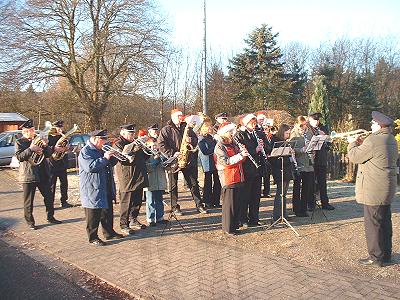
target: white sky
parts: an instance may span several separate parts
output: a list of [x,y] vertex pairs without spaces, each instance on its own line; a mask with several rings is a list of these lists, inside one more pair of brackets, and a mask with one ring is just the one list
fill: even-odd
[[[282,46],[288,42],[297,41],[313,47],[319,46],[321,42],[332,41],[344,36],[352,38],[359,37],[386,37],[390,36],[400,40],[400,0],[276,0],[249,0],[245,1],[235,0],[207,0],[207,38],[208,48],[214,52],[229,56],[241,51],[245,45],[243,41],[254,29],[264,23],[272,26],[273,33],[279,33],[279,45]],[[171,34],[173,41],[179,45],[194,51],[202,48],[203,30],[203,0],[155,0],[173,30]]]

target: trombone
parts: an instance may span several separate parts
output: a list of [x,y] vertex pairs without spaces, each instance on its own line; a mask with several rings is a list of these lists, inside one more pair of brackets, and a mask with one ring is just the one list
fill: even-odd
[[341,133],[337,133],[334,131],[331,132],[330,137],[332,140],[335,139],[346,139],[349,137],[354,137],[358,138],[361,137],[365,138],[373,132],[362,129],[358,129],[356,130]]
[[118,149],[111,146],[107,144],[105,144],[104,146],[103,144],[102,150],[106,152],[109,151],[113,154],[112,155],[120,161],[122,162],[127,161],[132,162],[133,160],[132,156],[126,154],[122,152]]

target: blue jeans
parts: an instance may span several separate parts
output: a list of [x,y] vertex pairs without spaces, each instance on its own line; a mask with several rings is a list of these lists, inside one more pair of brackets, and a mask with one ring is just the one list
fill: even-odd
[[147,222],[155,222],[163,220],[164,212],[164,206],[162,200],[163,195],[163,191],[159,190],[155,191],[146,191],[146,216]]

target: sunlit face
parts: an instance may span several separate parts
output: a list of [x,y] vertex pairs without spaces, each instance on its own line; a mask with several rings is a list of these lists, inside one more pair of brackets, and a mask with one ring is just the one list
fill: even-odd
[[158,131],[155,129],[149,129],[148,131],[148,135],[153,138],[157,138],[158,136]]
[[94,145],[96,149],[102,149],[102,148],[106,142],[107,140],[107,138],[99,137],[93,136],[95,137],[91,137],[91,139],[90,139],[92,144]]
[[58,134],[62,134],[63,131],[63,127],[55,127],[57,135]]
[[257,122],[260,126],[262,126],[265,120],[265,118],[259,118],[258,117]]
[[378,123],[373,120],[371,122],[371,130],[373,133],[376,132],[381,129],[381,127]]
[[285,140],[289,139],[291,131],[291,129],[290,129],[284,132],[284,140]]
[[33,139],[35,135],[35,128],[33,127],[29,128],[23,128],[22,130],[22,134],[25,138],[29,139]]
[[182,112],[178,112],[173,114],[172,113],[171,118],[172,122],[176,125],[179,125],[181,123],[182,119]]
[[227,121],[227,119],[223,117],[220,117],[216,118],[216,121],[220,124],[221,124]]
[[310,117],[309,118],[309,122],[312,127],[317,127],[319,124],[319,120],[315,120],[314,118]]
[[297,127],[299,130],[300,134],[304,134],[306,130],[307,126],[306,128],[306,122],[305,122],[298,124]]
[[250,130],[251,131],[252,131],[256,128],[257,122],[256,118],[251,119],[248,123],[247,122],[246,128]]
[[135,131],[129,131],[125,129],[121,129],[120,134],[124,139],[130,142],[132,142],[135,136]]

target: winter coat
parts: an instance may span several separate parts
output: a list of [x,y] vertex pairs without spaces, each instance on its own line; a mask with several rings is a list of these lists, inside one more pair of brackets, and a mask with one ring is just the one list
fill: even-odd
[[89,140],[86,145],[81,150],[78,158],[80,183],[80,196],[82,207],[89,208],[108,208],[108,196],[115,200],[116,191],[112,168],[118,162],[116,158],[113,157],[109,160],[104,157],[104,151],[97,149]]
[[[182,142],[182,138],[186,125],[183,121],[178,129],[171,119],[160,131],[159,136],[157,141],[161,152],[165,154],[169,157],[173,156],[175,153],[180,151],[180,147]],[[197,164],[198,160],[197,158],[198,154],[196,152],[189,152],[188,160],[188,164],[186,168],[197,168]],[[188,134],[191,139],[191,145],[195,148],[198,142],[198,138],[191,127]]]
[[[117,164],[115,169],[118,180],[119,186],[119,190],[123,192],[129,192],[141,189],[147,187],[149,183],[148,178],[146,164],[146,160],[150,157],[143,152],[143,151],[139,146],[135,146],[131,152],[126,154],[132,156],[133,161],[121,161]],[[125,140],[121,135],[116,142],[114,146],[122,152],[126,145],[130,144],[130,141]]]
[[225,144],[218,142],[215,148],[214,153],[214,158],[216,162],[216,166],[221,184],[222,187],[234,187],[243,182],[244,182],[244,174],[242,164],[246,159],[241,155],[238,147],[234,144]]
[[147,160],[146,164],[147,168],[149,185],[148,186],[145,190],[150,191],[163,191],[167,189],[167,183],[166,174],[164,169],[161,164],[161,159],[159,158],[155,158],[152,156]]
[[[327,166],[328,154],[328,152],[330,148],[331,143],[329,142],[325,142],[322,146],[320,150],[316,151],[315,150],[314,166]],[[328,129],[326,126],[322,125],[320,125],[316,131],[316,135],[318,135],[318,131],[321,130],[326,134],[329,134]]]
[[[50,168],[50,172],[65,171],[68,167],[68,157],[66,152],[63,158],[59,160],[54,160],[51,155],[48,159],[49,164]],[[51,147],[53,153],[54,151],[54,147],[58,141],[61,137],[61,135],[57,135],[53,136],[49,135],[49,140],[48,144],[50,148]]]
[[214,151],[216,144],[216,142],[211,135],[207,135],[205,136],[200,136],[199,139],[198,145],[199,149],[199,153],[198,153],[200,161],[202,167],[204,172],[212,172],[216,170],[214,158]]
[[[282,160],[280,158],[276,157],[270,157],[269,159],[272,167],[272,171],[275,182],[277,181],[281,181]],[[285,181],[289,181],[294,178],[293,177],[293,166],[291,161],[290,160],[290,156],[284,156],[283,159],[283,180]],[[277,138],[276,137],[276,142],[280,142],[281,141]]]
[[351,162],[358,164],[358,170],[356,180],[356,202],[368,205],[387,205],[392,202],[396,192],[397,182],[397,167],[396,163],[398,158],[398,150],[397,143],[389,128],[383,128],[378,131],[369,135],[359,147],[356,142],[348,144],[348,157]]
[[[295,158],[297,163],[298,171],[301,172],[313,172],[314,170],[313,166],[311,163],[309,155],[305,152],[304,153],[305,141],[304,134],[300,133],[299,128],[295,127],[294,127],[291,133],[290,138],[291,141],[296,141],[295,148],[294,147],[295,153]],[[307,139],[311,140],[312,136],[311,131],[306,131]]]
[[[258,142],[252,131],[251,133],[246,129],[240,130],[235,135],[234,139],[238,141],[245,146],[250,155],[254,158],[258,165],[261,165],[261,152],[257,153],[255,148],[258,146]],[[243,163],[243,168],[246,179],[255,177],[260,176],[262,172],[262,168],[256,168],[254,164],[252,163],[250,159],[246,159]]]
[[[34,152],[29,148],[32,142],[32,141],[24,137],[22,137],[16,141],[15,147],[16,151],[15,154],[20,163],[19,166],[19,175],[18,179],[20,183],[37,183],[47,181],[50,183],[50,173],[48,164],[47,159],[43,159],[43,161],[38,165],[32,165],[29,160]],[[47,146],[43,149],[44,157],[46,158],[52,155],[51,147]]]

